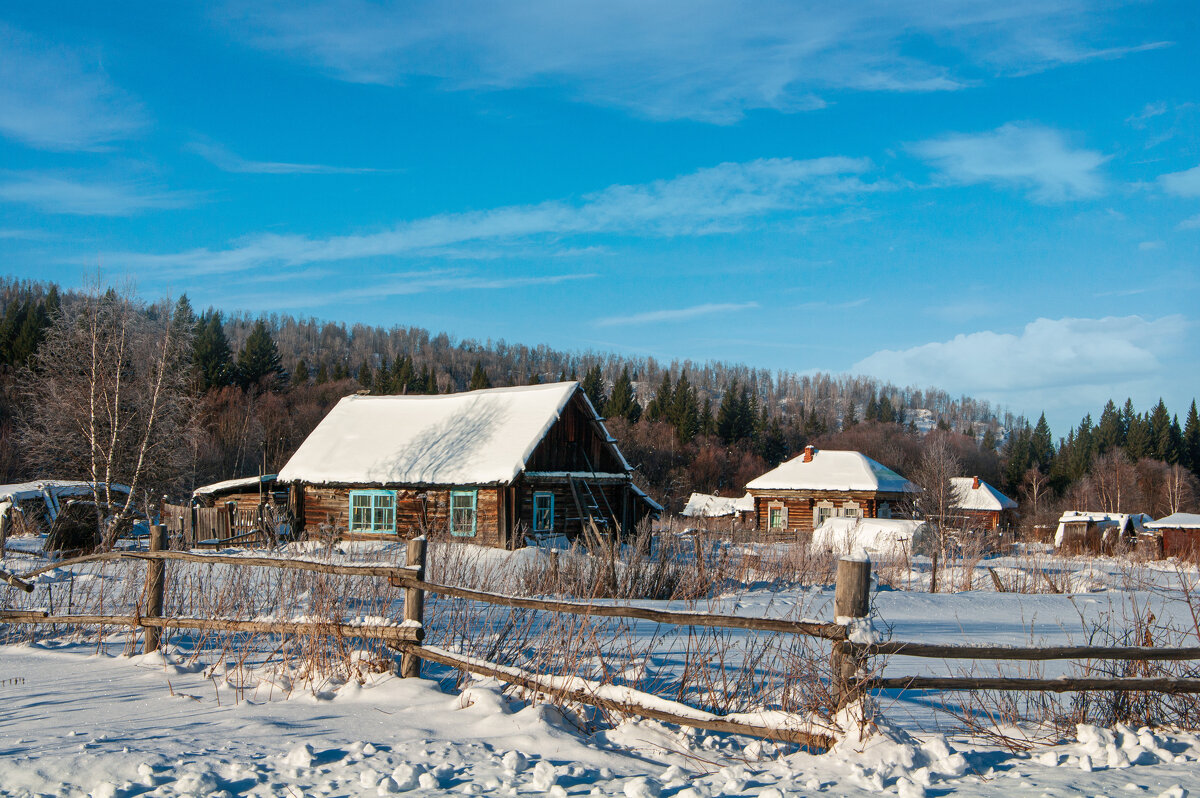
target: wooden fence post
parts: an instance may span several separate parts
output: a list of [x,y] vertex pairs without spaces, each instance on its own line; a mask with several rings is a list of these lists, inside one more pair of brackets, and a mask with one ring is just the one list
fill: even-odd
[[[422,536],[407,541],[407,566],[417,566],[416,576],[418,580],[424,581],[426,561],[426,538]],[[404,613],[404,620],[423,624],[424,590],[416,588],[407,588],[405,592]],[[420,678],[421,659],[407,650],[402,655],[400,673],[401,678]]]
[[[835,613],[837,620],[865,618],[870,614],[870,578],[871,566],[869,560],[839,559],[837,568],[835,588]],[[862,661],[848,641],[838,641],[833,644],[831,662],[836,712],[861,697],[861,689],[856,685]]]
[[237,535],[237,510],[238,504],[234,501],[230,500],[225,503],[228,519],[227,524],[228,535],[223,539],[227,540]]
[[[160,559],[147,560],[146,579],[143,600],[143,617],[161,617],[163,612],[165,580],[165,561]],[[150,527],[150,551],[161,551],[166,549],[166,525],[156,524]],[[160,628],[147,626],[144,633],[144,653],[148,654],[157,650],[160,643]]]

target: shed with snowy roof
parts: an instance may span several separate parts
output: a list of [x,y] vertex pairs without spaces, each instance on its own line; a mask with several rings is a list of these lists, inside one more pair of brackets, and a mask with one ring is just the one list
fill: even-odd
[[1067,554],[1093,553],[1098,554],[1110,554],[1122,548],[1130,548],[1137,545],[1139,537],[1147,531],[1146,524],[1154,521],[1150,516],[1142,513],[1117,513],[1086,511],[1066,511],[1059,519],[1054,541],[1056,551]]
[[411,536],[445,531],[451,538],[497,547],[516,547],[525,533],[556,533],[588,540],[618,532],[627,534],[658,506],[633,484],[632,470],[577,381],[550,384],[491,389],[437,396],[349,396],[341,399],[279,472],[278,483],[291,487],[289,503],[299,531],[332,533],[345,537]]
[[699,493],[692,493],[680,514],[685,517],[696,518],[733,518],[739,521],[743,521],[751,519],[754,513],[754,499],[748,492],[741,498],[728,497]]
[[830,517],[866,518],[890,518],[904,513],[904,507],[919,488],[894,471],[857,451],[821,450],[810,445],[798,456],[748,483],[747,490],[754,497],[756,518],[759,528],[771,532],[811,531]]
[[975,476],[951,478],[951,485],[954,495],[954,504],[952,509],[958,523],[965,528],[988,530],[995,530],[1004,525],[1008,525],[1014,522],[1018,503],[979,477]]
[[1145,523],[1145,528],[1161,539],[1163,557],[1177,557],[1195,562],[1200,561],[1200,514],[1177,512],[1158,520]]

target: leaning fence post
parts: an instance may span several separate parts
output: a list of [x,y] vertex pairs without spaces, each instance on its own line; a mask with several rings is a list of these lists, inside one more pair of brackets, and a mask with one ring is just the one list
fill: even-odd
[[[146,578],[143,600],[143,617],[157,618],[162,616],[164,601],[165,575],[165,561],[161,559],[148,559],[147,563]],[[149,551],[161,551],[166,549],[166,525],[155,524],[150,527]],[[157,650],[160,643],[160,628],[146,625],[144,635],[144,653],[148,654]]]
[[[415,575],[417,579],[423,581],[425,577],[426,553],[426,537],[421,536],[407,541],[407,553],[406,564],[417,568]],[[423,625],[424,589],[410,587],[405,589],[404,616],[405,621],[413,621]],[[406,649],[402,655],[400,674],[402,678],[420,677],[421,659]]]
[[[840,559],[837,566],[835,594],[835,613],[837,622],[847,624],[850,620],[868,617],[870,605],[870,560]],[[861,690],[857,685],[861,661],[848,640],[834,641],[831,661],[835,703],[835,710],[839,710],[861,697]]]

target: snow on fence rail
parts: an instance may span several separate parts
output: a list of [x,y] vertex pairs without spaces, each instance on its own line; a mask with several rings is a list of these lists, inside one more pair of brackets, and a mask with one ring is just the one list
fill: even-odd
[[[1038,678],[993,677],[867,676],[870,657],[891,656],[946,659],[1039,661],[1073,659],[1144,661],[1200,661],[1200,647],[1176,648],[1077,646],[1029,647],[934,645],[905,641],[857,642],[847,630],[870,615],[870,562],[854,560],[839,560],[835,596],[837,623],[711,614],[572,600],[538,599],[492,593],[424,581],[426,550],[424,537],[409,541],[405,566],[343,565],[300,559],[165,551],[165,528],[154,527],[150,551],[109,552],[67,559],[22,575],[3,574],[3,581],[23,589],[27,579],[51,570],[82,563],[127,559],[147,562],[147,583],[143,601],[144,614],[129,616],[56,616],[35,612],[0,612],[0,623],[122,625],[146,629],[145,651],[157,649],[159,629],[170,628],[298,634],[332,634],[380,640],[401,654],[400,676],[420,676],[420,661],[427,661],[494,678],[557,698],[698,728],[731,732],[828,749],[832,733],[798,717],[753,723],[745,715],[720,716],[635,691],[583,680],[538,674],[423,645],[424,593],[509,607],[575,615],[625,618],[659,623],[806,635],[832,641],[833,712],[875,690],[1026,691],[1066,692],[1131,691],[1174,694],[1200,693],[1200,679],[1168,677]],[[254,566],[342,575],[386,577],[391,585],[405,590],[404,621],[401,625],[359,625],[331,622],[250,621],[161,617],[164,568],[167,561]]]

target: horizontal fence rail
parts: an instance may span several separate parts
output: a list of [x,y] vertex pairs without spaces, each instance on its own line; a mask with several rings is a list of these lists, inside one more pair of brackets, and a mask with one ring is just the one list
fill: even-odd
[[1145,647],[1059,646],[1037,647],[969,646],[925,644],[900,641],[889,641],[876,644],[850,644],[856,651],[869,656],[891,655],[941,659],[974,659],[1035,661],[1081,659],[1143,661],[1183,661],[1200,659],[1200,647]]
[[204,631],[224,631],[297,635],[332,635],[385,641],[397,644],[419,644],[424,636],[423,628],[416,625],[359,625],[350,623],[329,621],[304,622],[288,621],[248,621],[228,619],[157,617],[133,615],[52,615],[37,611],[0,611],[0,623],[15,623],[45,625],[120,626],[148,628],[185,629]]
[[873,677],[860,680],[858,684],[864,689],[936,690],[953,691],[984,691],[1077,692],[1102,691],[1133,692],[1158,692],[1171,694],[1200,693],[1200,679],[1168,677],[1083,677],[1035,678],[1003,677],[944,677],[905,676],[901,677]]

